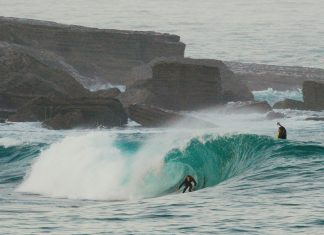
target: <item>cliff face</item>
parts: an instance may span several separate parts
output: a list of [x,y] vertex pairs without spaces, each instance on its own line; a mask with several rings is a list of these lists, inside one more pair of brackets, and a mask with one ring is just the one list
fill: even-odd
[[303,97],[304,101],[299,101],[288,99],[283,100],[285,101],[280,101],[275,104],[274,103],[274,108],[277,109],[293,109],[306,110],[319,111],[324,110],[324,82],[315,81],[309,80],[311,81],[305,81],[303,84]]
[[127,123],[127,116],[121,104],[117,99],[110,98],[119,95],[119,90],[104,91],[92,93],[86,89],[69,74],[65,70],[56,69],[43,63],[31,56],[22,48],[14,46],[4,43],[0,43],[0,119],[4,118],[13,121],[43,121],[45,126],[55,129],[67,129],[76,127],[117,126],[121,126]]
[[166,61],[162,62],[159,62],[152,65],[152,78],[144,80],[137,80],[134,84],[129,86],[126,91],[122,96],[122,102],[127,106],[135,103],[152,105],[163,108],[173,110],[192,110],[204,108],[222,103],[222,92],[220,72],[218,68],[204,65],[192,64],[173,61],[174,62]]
[[126,93],[122,95],[122,101],[126,106],[135,103],[143,103],[150,104],[161,107],[174,110],[187,110],[200,108],[217,105],[229,101],[239,101],[253,100],[253,96],[245,84],[235,77],[235,76],[222,61],[202,59],[178,58],[158,58],[146,65],[137,67],[133,69]]
[[324,82],[310,81],[305,81],[303,85],[303,91],[304,103],[307,109],[314,110],[324,110]]
[[156,107],[140,104],[136,104],[134,105],[130,105],[128,109],[128,113],[130,118],[143,126],[148,127],[159,127],[171,125],[176,125],[178,127],[203,128],[210,127],[215,127],[215,125],[209,122],[204,121],[188,115],[168,110],[163,109]]
[[33,99],[23,106],[18,109],[16,114],[9,116],[9,120],[14,121],[42,121],[44,126],[54,129],[68,129],[78,127],[85,127],[90,128],[101,126],[110,127],[117,126],[121,126],[127,123],[127,116],[121,104],[117,99],[109,98],[87,97],[69,98],[51,97],[53,98],[45,97],[38,97]]
[[90,92],[87,90],[71,76],[63,71],[54,69],[44,64],[20,50],[7,44],[0,44],[0,98],[0,108],[15,108],[20,106],[35,96],[60,96],[71,97],[88,95]]
[[180,37],[175,35],[155,33],[153,32],[144,32],[113,30],[90,28],[78,26],[58,24],[51,22],[0,17],[0,41],[21,45],[39,50],[46,50],[62,58],[67,63],[73,66],[82,76],[115,84],[122,84],[127,76],[131,68],[148,62],[154,58],[164,56],[178,56],[183,57],[184,53],[185,45],[180,42]]

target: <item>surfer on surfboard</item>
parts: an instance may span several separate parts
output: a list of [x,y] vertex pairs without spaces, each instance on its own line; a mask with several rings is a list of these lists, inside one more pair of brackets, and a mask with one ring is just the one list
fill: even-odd
[[189,192],[192,192],[192,181],[196,187],[197,183],[194,178],[190,175],[187,175],[184,180],[178,188],[179,191],[180,189],[183,185],[185,186],[183,190],[183,192],[184,194],[187,189],[188,188],[189,188]]

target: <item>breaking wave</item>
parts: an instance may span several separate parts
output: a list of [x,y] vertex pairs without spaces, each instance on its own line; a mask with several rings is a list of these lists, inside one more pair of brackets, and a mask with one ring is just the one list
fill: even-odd
[[[18,186],[17,191],[40,194],[52,197],[104,200],[126,200],[136,198],[155,197],[175,193],[178,186],[187,174],[194,176],[198,183],[196,190],[208,187],[214,186],[231,178],[241,176],[248,172],[256,173],[268,166],[268,160],[280,157],[306,157],[313,154],[324,154],[324,147],[276,140],[266,136],[243,134],[219,136],[214,134],[210,135],[179,137],[172,138],[173,134],[161,135],[155,137],[151,135],[131,134],[121,136],[98,132],[93,132],[79,137],[66,137],[60,142],[51,145],[36,158],[24,181]],[[272,168],[279,167],[274,164]]]

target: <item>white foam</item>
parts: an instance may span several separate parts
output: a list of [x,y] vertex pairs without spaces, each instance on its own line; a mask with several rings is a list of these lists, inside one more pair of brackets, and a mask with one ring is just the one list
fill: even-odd
[[18,146],[24,143],[23,142],[21,139],[19,139],[8,137],[2,137],[4,138],[0,138],[0,146],[2,146],[6,148],[16,146]]
[[273,88],[268,88],[267,90],[257,91],[253,91],[254,98],[259,101],[267,101],[270,105],[274,105],[276,102],[281,101],[287,98],[290,99],[301,101],[303,101],[303,97],[302,90],[300,89],[289,90],[283,91],[274,90]]
[[[149,196],[154,196],[161,192],[160,183],[153,180],[163,178],[158,176],[161,172],[163,165],[163,158],[174,142],[175,141],[164,137],[163,142],[159,139],[152,138],[135,154],[130,157],[114,146],[115,135],[108,132],[95,131],[84,135],[65,137],[61,142],[53,144],[50,148],[41,153],[33,165],[30,172],[22,184],[18,187],[17,191],[35,193],[53,197],[92,199],[105,199],[118,200],[135,198]],[[164,188],[171,187],[167,184],[175,184],[179,179],[167,179],[164,183]],[[147,181],[148,176],[153,177]]]

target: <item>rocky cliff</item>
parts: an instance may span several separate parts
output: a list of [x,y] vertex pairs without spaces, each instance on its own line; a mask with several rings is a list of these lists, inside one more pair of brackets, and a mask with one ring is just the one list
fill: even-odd
[[308,110],[319,111],[324,110],[324,82],[312,81],[305,81],[303,84],[303,97],[304,101],[298,101],[289,99],[285,99],[284,101],[277,102],[273,107],[273,108],[278,109],[291,109]]
[[132,85],[128,87],[122,98],[122,102],[127,105],[135,103],[152,105],[163,108],[173,110],[192,110],[204,108],[222,103],[222,90],[220,72],[218,68],[204,65],[165,61],[161,61],[154,64],[152,68],[152,79],[139,80]]
[[38,97],[31,100],[17,110],[16,114],[9,116],[9,121],[41,121],[45,127],[56,129],[68,129],[78,127],[93,127],[104,126],[106,127],[121,126],[127,123],[127,115],[118,99],[108,98],[86,97],[71,98],[51,97]]
[[174,125],[178,127],[203,128],[208,128],[215,127],[215,125],[211,123],[194,117],[169,110],[167,110],[152,106],[140,104],[136,104],[134,105],[130,105],[128,109],[129,117],[133,120],[139,123],[143,126],[148,127],[160,127]]
[[303,89],[304,105],[305,105],[307,109],[314,110],[324,110],[324,82],[310,81],[305,81],[303,85]]
[[122,84],[132,67],[146,63],[157,57],[166,56],[178,56],[183,57],[184,53],[185,45],[180,42],[180,37],[175,35],[146,32],[114,30],[90,28],[72,25],[66,25],[42,21],[12,18],[0,17],[0,41],[16,44],[35,49],[39,51],[48,51],[58,58],[62,59],[61,63],[66,63],[70,65],[84,77],[97,82],[109,82],[113,84]]
[[38,96],[61,96],[68,97],[85,96],[91,93],[71,76],[62,70],[54,69],[45,64],[42,63],[18,48],[10,46],[9,44],[0,44],[0,108],[16,108],[26,103],[28,100]]
[[15,121],[42,121],[46,127],[57,129],[67,129],[76,127],[117,126],[121,126],[127,123],[127,116],[120,102],[112,97],[118,96],[120,92],[118,89],[114,89],[103,91],[91,92],[86,89],[69,74],[64,70],[57,69],[41,62],[19,47],[8,44],[0,44],[0,118]]
[[122,101],[126,106],[133,103],[143,103],[150,104],[161,107],[174,110],[189,110],[218,105],[229,101],[248,100],[253,100],[253,96],[245,84],[235,77],[235,75],[229,70],[225,64],[217,60],[208,60],[184,58],[157,58],[146,65],[134,68],[132,71],[130,82],[126,91],[121,97]]

